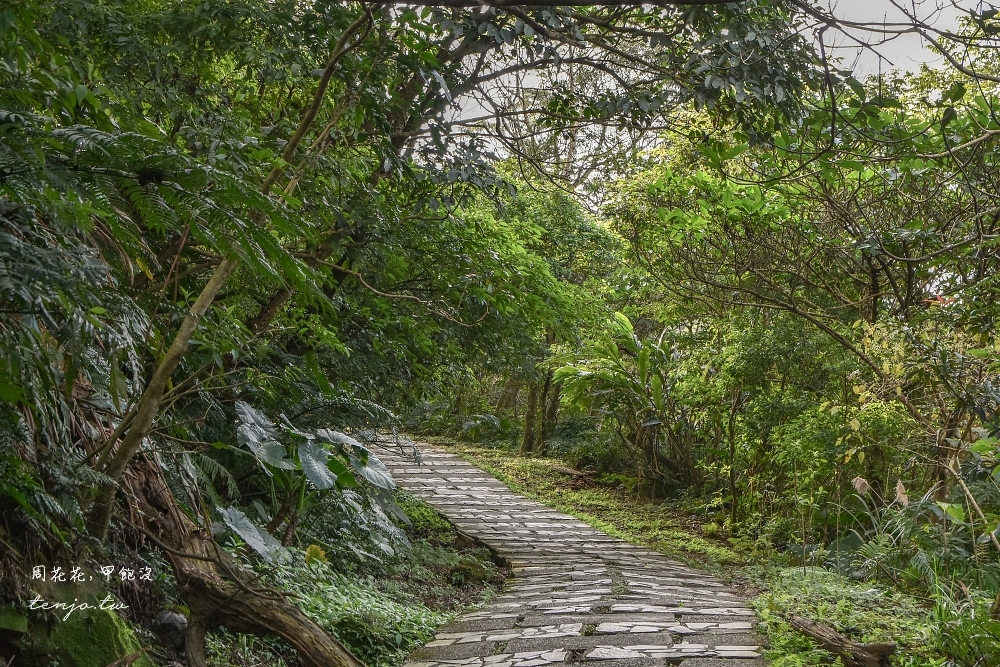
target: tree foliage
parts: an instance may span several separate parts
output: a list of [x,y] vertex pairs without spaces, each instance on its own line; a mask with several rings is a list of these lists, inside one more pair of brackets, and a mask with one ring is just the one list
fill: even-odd
[[[190,665],[205,664],[205,633],[219,623],[246,632],[279,632],[308,664],[354,664],[354,658],[307,614],[251,580],[244,567],[267,567],[308,546],[360,560],[405,548],[389,476],[372,450],[397,442],[402,413],[411,427],[519,440],[525,454],[575,440],[631,475],[643,495],[698,494],[717,523],[763,544],[831,545],[852,530],[865,538],[857,557],[874,564],[892,541],[895,576],[929,586],[976,571],[981,591],[995,593],[990,567],[1000,513],[995,475],[1000,428],[995,331],[997,270],[995,11],[975,12],[959,33],[942,34],[911,16],[908,24],[945,52],[951,69],[861,83],[832,65],[825,51],[827,30],[862,31],[802,3],[578,3],[573,6],[307,2],[49,0],[7,3],[0,11],[0,376],[0,564],[4,597],[22,597],[30,584],[24,562],[93,556],[125,546],[162,551],[192,617],[185,647]],[[252,552],[237,566],[218,543]],[[872,525],[857,519],[859,494]]]

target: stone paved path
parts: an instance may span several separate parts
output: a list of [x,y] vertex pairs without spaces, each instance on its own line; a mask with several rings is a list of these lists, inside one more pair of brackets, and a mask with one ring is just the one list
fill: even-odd
[[616,539],[574,518],[516,494],[499,481],[452,454],[420,444],[421,464],[388,449],[376,451],[393,473],[399,485],[430,503],[463,531],[489,544],[510,562],[514,575],[496,600],[444,627],[431,642],[411,655],[406,667],[542,667],[549,664],[585,662],[596,667],[662,667],[666,664],[688,667],[757,667],[765,665],[758,636],[753,631],[755,616],[738,594],[710,576],[651,551]]

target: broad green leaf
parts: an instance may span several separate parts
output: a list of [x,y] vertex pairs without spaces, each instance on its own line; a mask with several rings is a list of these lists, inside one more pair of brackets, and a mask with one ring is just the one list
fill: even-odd
[[649,369],[650,355],[650,350],[648,347],[644,347],[640,352],[637,358],[637,365],[640,381],[644,384],[646,383]]
[[279,556],[278,560],[282,560],[281,555],[284,550],[280,543],[264,529],[258,526],[237,507],[218,508],[218,512],[227,526],[231,529],[249,546],[270,562]]
[[316,431],[316,437],[320,438],[335,444],[345,444],[355,448],[364,449],[363,445],[355,439],[341,432],[329,429],[320,429]]
[[938,501],[936,504],[949,518],[959,523],[965,523],[966,519],[965,509],[960,504],[954,503],[950,503]]
[[663,381],[658,373],[654,373],[651,380],[652,396],[655,408],[660,412],[664,411],[665,403],[665,399]]
[[349,459],[354,470],[363,478],[378,488],[390,490],[396,486],[388,469],[375,455],[368,452],[366,461],[353,454],[350,455]]
[[323,490],[333,488],[337,482],[337,477],[328,466],[328,461],[330,457],[330,453],[327,449],[311,440],[307,440],[299,444],[298,453],[302,471],[310,482],[318,489]]

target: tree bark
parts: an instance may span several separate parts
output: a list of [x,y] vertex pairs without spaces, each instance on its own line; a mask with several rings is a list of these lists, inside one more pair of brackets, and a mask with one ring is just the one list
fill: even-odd
[[[542,423],[540,428],[536,445],[536,451],[540,456],[544,456],[547,451],[547,442],[554,430],[558,415],[558,411],[561,389],[561,383],[553,383],[544,394],[541,407],[542,419]],[[551,371],[548,378],[551,379]]]
[[507,413],[515,406],[517,397],[520,390],[520,383],[513,376],[506,381],[495,406],[495,413],[499,415]]
[[131,467],[129,476],[123,482],[137,508],[141,524],[135,527],[157,544],[170,562],[176,577],[180,594],[190,611],[185,646],[190,667],[203,667],[205,663],[204,636],[208,630],[222,626],[236,632],[264,635],[278,634],[296,650],[301,662],[308,667],[366,667],[348,649],[274,590],[251,587],[248,579],[218,546],[207,532],[193,521],[180,507],[164,481],[159,463],[151,457],[139,457]]
[[731,515],[731,521],[735,527],[737,521],[739,496],[738,491],[736,465],[736,420],[743,403],[742,397],[743,389],[741,384],[733,391],[728,420],[727,429],[729,456],[729,488],[732,500]]
[[536,383],[532,382],[529,386],[527,405],[524,422],[524,431],[520,451],[521,455],[526,455],[530,453],[533,447],[535,432],[535,427],[538,399],[538,387]]
[[555,427],[559,409],[559,393],[562,388],[560,383],[549,384],[552,380],[552,370],[545,379],[546,388],[543,394],[539,412],[542,418],[542,422],[538,429],[538,433],[535,443],[535,453],[541,456],[545,456],[549,437]]
[[257,314],[246,324],[252,333],[259,334],[267,328],[270,323],[287,301],[291,298],[292,294],[291,288],[286,286],[281,288],[272,295]]
[[549,370],[545,377],[539,399],[538,411],[540,418],[540,423],[536,424],[535,442],[534,440],[533,450],[535,454],[540,456],[544,454],[546,437],[547,437],[547,402],[553,376],[553,372]]
[[560,404],[561,390],[561,382],[556,382],[551,387],[550,396],[545,418],[547,423],[552,426],[554,426],[558,418],[558,409]]

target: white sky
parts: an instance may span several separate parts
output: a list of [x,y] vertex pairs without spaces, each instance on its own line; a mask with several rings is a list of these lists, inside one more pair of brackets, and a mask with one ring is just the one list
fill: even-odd
[[[941,58],[926,48],[926,42],[916,34],[905,34],[879,46],[878,51],[882,54],[881,67],[883,72],[895,69],[906,71],[917,71],[923,62],[933,66],[941,62]],[[824,0],[838,18],[875,25],[906,21],[905,15],[889,0]],[[980,7],[979,0],[900,0],[896,1],[940,30],[955,30],[958,26],[958,17],[963,14],[962,10],[973,10]],[[880,66],[880,58],[873,52],[860,49],[843,35],[837,36],[828,33],[828,49],[832,41],[836,47],[830,52],[843,58],[843,66],[854,69],[857,75],[878,74]],[[874,39],[873,35],[865,35],[860,31],[856,33],[859,38]]]

